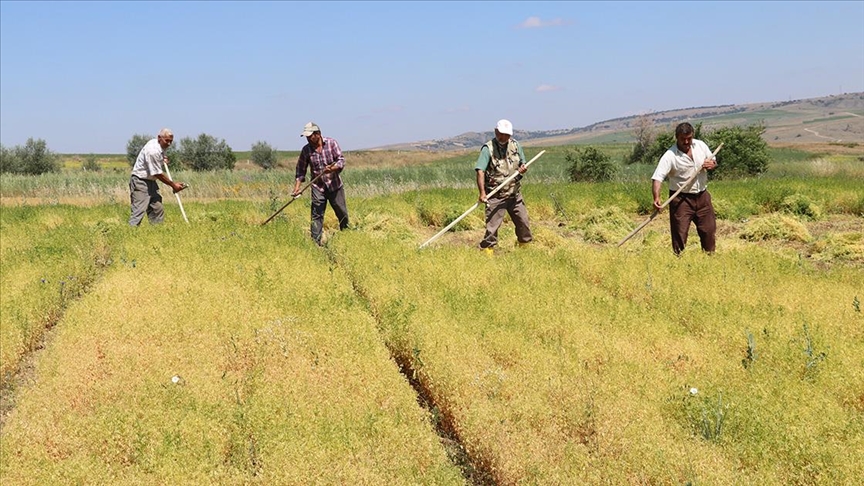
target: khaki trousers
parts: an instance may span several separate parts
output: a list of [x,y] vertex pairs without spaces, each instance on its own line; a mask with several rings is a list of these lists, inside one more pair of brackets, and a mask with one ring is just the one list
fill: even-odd
[[146,211],[150,224],[158,224],[163,222],[164,218],[164,211],[162,199],[158,187],[157,182],[153,180],[142,179],[133,175],[130,179],[129,185],[130,191],[131,213],[129,221],[129,226],[139,226]]
[[520,243],[525,243],[529,242],[533,239],[530,228],[528,214],[521,193],[517,193],[509,197],[502,198],[494,197],[487,200],[485,213],[486,217],[486,225],[484,238],[479,245],[480,248],[493,248],[498,242],[497,232],[503,221],[505,213],[509,214],[511,219],[514,222],[517,239]]

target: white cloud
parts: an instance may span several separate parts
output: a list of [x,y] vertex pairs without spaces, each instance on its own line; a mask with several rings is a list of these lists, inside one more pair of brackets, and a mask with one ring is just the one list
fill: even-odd
[[526,20],[516,26],[516,28],[521,29],[541,28],[559,26],[568,25],[572,22],[559,18],[557,18],[550,20],[545,20],[545,21],[538,17],[533,16],[526,19]]
[[535,92],[541,93],[546,92],[560,91],[564,89],[563,88],[559,86],[552,85],[546,84],[541,84],[535,88]]

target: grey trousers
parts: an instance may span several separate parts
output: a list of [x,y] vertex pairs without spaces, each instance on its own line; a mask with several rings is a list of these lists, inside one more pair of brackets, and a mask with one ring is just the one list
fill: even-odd
[[156,181],[143,179],[133,175],[130,179],[129,187],[130,189],[131,215],[129,221],[129,226],[139,226],[146,211],[150,224],[158,224],[163,222],[164,218],[164,212],[162,200]]
[[310,231],[312,239],[321,246],[321,240],[324,215],[328,200],[339,222],[340,231],[346,229],[349,224],[349,219],[344,190],[344,186],[334,191],[322,191],[312,185],[311,202],[311,220]]
[[505,213],[509,214],[515,226],[516,235],[519,242],[524,243],[530,242],[533,239],[529,224],[528,214],[521,193],[518,193],[512,196],[504,198],[493,197],[492,199],[488,199],[485,212],[486,218],[486,227],[484,237],[479,246],[481,248],[490,248],[495,246],[498,241],[497,233],[499,228],[503,221]]

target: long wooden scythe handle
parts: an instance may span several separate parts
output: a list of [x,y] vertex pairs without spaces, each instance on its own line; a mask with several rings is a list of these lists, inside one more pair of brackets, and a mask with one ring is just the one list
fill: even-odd
[[[431,238],[422,244],[418,249],[422,249],[445,233],[479,206],[480,202],[478,201],[461,215],[453,221]],[[516,177],[520,174],[518,171],[509,176],[491,191],[486,195],[487,199],[496,193]],[[543,150],[525,164],[526,168],[546,152]]]
[[[186,223],[189,224],[189,221],[186,214],[182,204],[179,192],[174,192],[182,215]],[[167,163],[163,166],[166,174],[169,179],[173,180],[170,173]],[[184,186],[184,190],[187,186]]]
[[295,200],[300,197],[301,194],[324,174],[324,170],[303,187],[301,189],[296,195],[293,195],[291,199],[266,220],[261,224],[261,226],[265,225],[273,219],[283,210]]

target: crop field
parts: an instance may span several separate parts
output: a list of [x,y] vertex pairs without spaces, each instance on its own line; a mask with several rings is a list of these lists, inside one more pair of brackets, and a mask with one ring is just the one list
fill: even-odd
[[[665,213],[622,247],[615,244],[651,213],[649,166],[626,166],[614,183],[568,183],[565,147],[549,147],[522,181],[535,242],[518,248],[512,223],[506,218],[494,256],[475,249],[483,234],[483,211],[478,209],[422,251],[417,248],[475,202],[474,151],[439,155],[365,152],[346,156],[345,183],[352,228],[340,232],[332,210],[326,211],[324,247],[309,239],[309,195],[296,200],[265,227],[260,224],[286,201],[293,183],[291,153],[276,171],[245,167],[229,172],[172,172],[191,187],[181,195],[190,223],[185,225],[173,196],[163,188],[166,224],[128,227],[128,166],[86,173],[69,163],[61,174],[3,177],[0,187],[0,478],[3,484],[395,484],[555,485],[572,484],[858,484],[864,469],[864,154],[774,148],[769,172],[758,178],[710,182],[718,219],[717,253],[700,253],[695,228],[681,257],[672,255]],[[603,147],[616,162],[628,152],[623,144]],[[540,149],[526,146],[529,159]]]

